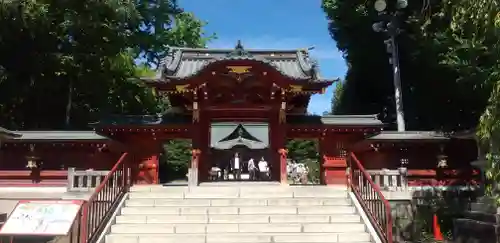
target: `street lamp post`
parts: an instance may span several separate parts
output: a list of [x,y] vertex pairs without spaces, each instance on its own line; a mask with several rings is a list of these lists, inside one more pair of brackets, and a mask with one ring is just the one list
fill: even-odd
[[405,131],[405,123],[401,82],[399,60],[398,46],[395,38],[400,34],[401,30],[398,25],[398,17],[402,9],[406,8],[408,4],[407,0],[395,0],[394,11],[387,11],[387,4],[386,0],[376,0],[374,7],[381,17],[385,17],[384,20],[374,23],[372,27],[375,32],[383,32],[388,34],[389,38],[383,42],[386,44],[388,54],[391,54],[389,61],[392,65],[395,97],[396,113],[397,127],[399,132]]

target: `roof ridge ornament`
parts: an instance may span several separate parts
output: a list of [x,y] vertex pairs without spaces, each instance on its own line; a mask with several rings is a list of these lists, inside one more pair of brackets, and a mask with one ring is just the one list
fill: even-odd
[[227,57],[252,57],[252,56],[249,52],[245,50],[241,42],[241,40],[238,40],[236,45],[233,51],[228,54]]

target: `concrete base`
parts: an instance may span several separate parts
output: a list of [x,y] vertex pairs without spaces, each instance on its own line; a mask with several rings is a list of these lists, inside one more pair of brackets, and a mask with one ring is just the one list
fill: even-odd
[[190,187],[194,187],[199,185],[198,178],[198,170],[196,169],[189,168],[188,171],[188,186]]

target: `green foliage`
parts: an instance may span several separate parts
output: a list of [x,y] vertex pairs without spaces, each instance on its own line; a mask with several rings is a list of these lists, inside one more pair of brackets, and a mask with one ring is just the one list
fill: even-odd
[[299,163],[303,163],[307,166],[309,170],[308,177],[308,181],[316,184],[320,182],[320,166],[318,148],[318,143],[316,140],[296,139],[292,139],[287,141],[286,148],[288,151],[288,158]]
[[[409,6],[401,17],[403,33],[398,37],[406,121],[408,130],[430,130],[457,131],[478,128],[478,136],[489,149],[487,176],[495,186],[500,180],[500,168],[497,157],[500,153],[500,103],[500,12],[500,2],[487,0],[447,0],[443,1],[409,1]],[[356,114],[384,113],[386,122],[394,124],[394,100],[391,69],[383,42],[384,35],[375,33],[370,26],[379,19],[373,8],[374,1],[354,0],[323,0],[323,8],[331,22],[329,27],[330,33],[347,60],[349,68],[340,98],[336,96],[333,111],[337,114]]]
[[304,161],[309,159],[310,160],[318,161],[319,157],[317,151],[318,145],[316,140],[296,139],[292,139],[287,141],[286,148],[288,151],[288,158],[289,158],[298,162],[304,162]]
[[160,161],[160,167],[161,179],[166,180],[170,180],[183,179],[188,171],[188,169],[191,159],[191,143],[189,140],[181,139],[173,139],[175,140],[170,140],[164,144],[164,152],[162,157]]
[[[145,67],[156,66],[171,45],[198,47],[204,46],[213,36],[205,37],[202,29],[204,23],[198,20],[191,14],[182,12],[174,0],[148,1],[101,1],[93,0],[85,1],[21,0],[19,1],[1,1],[0,6],[0,40],[0,74],[0,124],[13,129],[86,129],[88,123],[98,120],[102,114],[114,113],[121,114],[148,114],[162,112],[166,108],[152,91],[130,78],[145,75],[150,75],[152,71],[145,71]],[[139,58],[145,60],[144,67],[136,67],[135,62]]]
[[[398,38],[406,121],[408,130],[433,130],[454,131],[475,128],[487,102],[492,85],[489,80],[489,69],[495,61],[494,52],[489,43],[499,39],[487,37],[491,32],[489,21],[473,20],[485,15],[479,13],[482,0],[472,1],[409,1],[409,6],[400,18],[403,32]],[[335,108],[336,114],[372,114],[381,113],[385,115],[384,122],[395,124],[394,93],[391,67],[383,40],[387,37],[382,33],[375,33],[372,29],[372,24],[380,19],[373,7],[374,1],[354,0],[323,0],[323,9],[331,21],[329,29],[339,48],[344,53],[349,67],[343,87],[343,94]],[[477,26],[482,29],[475,33]]]
[[331,105],[331,109],[330,114],[337,114],[341,103],[342,97],[344,90],[344,82],[340,81],[341,82],[337,82],[335,88],[334,93],[332,99]]

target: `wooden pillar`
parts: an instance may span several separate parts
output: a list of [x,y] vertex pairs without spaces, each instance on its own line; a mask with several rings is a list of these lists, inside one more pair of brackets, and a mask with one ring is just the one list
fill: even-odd
[[190,130],[191,131],[192,145],[193,150],[196,150],[198,154],[196,163],[196,167],[193,161],[190,168],[193,170],[197,170],[197,182],[199,183],[207,180],[208,174],[210,155],[210,151],[209,147],[210,141],[210,117],[208,112],[203,109],[201,106],[198,112],[197,119],[193,119],[193,123]]
[[272,178],[275,180],[279,180],[282,184],[287,184],[286,159],[286,122],[279,119],[279,110],[276,110],[276,112],[272,112],[271,115],[269,127],[270,133],[270,143],[272,162]]

